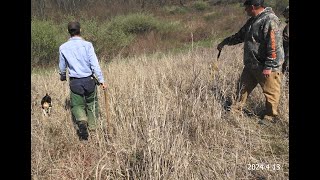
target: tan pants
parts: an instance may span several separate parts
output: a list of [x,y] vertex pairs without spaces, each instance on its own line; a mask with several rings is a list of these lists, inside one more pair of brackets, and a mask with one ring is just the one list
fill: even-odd
[[264,77],[264,76],[261,69],[253,69],[245,67],[241,75],[240,80],[239,86],[237,90],[238,100],[238,106],[243,107],[243,106],[246,102],[249,95],[252,91],[257,85],[259,83],[262,88],[263,92],[264,95],[266,100],[265,107],[266,108],[265,115],[272,116],[277,116],[278,114],[278,107],[280,98],[281,88],[281,79],[282,74],[280,71],[274,72],[272,72],[268,78]]

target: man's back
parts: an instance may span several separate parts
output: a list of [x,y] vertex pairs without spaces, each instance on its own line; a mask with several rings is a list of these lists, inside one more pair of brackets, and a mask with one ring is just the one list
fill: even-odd
[[59,49],[60,53],[64,58],[67,62],[69,69],[69,71],[70,77],[74,77],[78,78],[87,77],[91,75],[92,75],[92,71],[91,66],[92,63],[91,59],[93,56],[96,57],[95,52],[94,54],[92,43],[89,42],[84,40],[80,37],[73,37],[68,40],[68,41],[61,45]]

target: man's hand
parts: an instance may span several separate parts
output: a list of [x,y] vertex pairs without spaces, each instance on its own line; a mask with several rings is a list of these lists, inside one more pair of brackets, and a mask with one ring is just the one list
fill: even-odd
[[264,69],[262,73],[263,73],[266,78],[270,76],[271,72],[271,70],[265,69]]
[[100,86],[104,89],[102,90],[106,90],[107,87],[105,83],[100,83]]
[[225,44],[222,42],[218,44],[217,48],[220,52],[221,51]]
[[66,75],[60,75],[60,81],[66,81]]

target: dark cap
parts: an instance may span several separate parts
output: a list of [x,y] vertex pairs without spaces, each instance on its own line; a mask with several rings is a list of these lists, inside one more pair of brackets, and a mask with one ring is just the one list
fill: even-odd
[[68,31],[75,30],[80,30],[80,23],[78,22],[69,22],[68,25]]
[[244,5],[248,5],[259,6],[263,6],[264,2],[264,0],[245,0]]

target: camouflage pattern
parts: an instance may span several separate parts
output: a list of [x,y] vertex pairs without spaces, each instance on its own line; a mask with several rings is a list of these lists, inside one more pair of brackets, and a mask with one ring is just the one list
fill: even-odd
[[233,45],[238,44],[244,42],[244,56],[243,60],[245,66],[254,69],[266,69],[274,71],[280,71],[284,60],[284,54],[282,36],[282,32],[280,29],[280,20],[274,13],[270,7],[266,7],[260,14],[254,17],[250,17],[242,28],[238,32],[231,36],[224,39],[222,43],[225,45]]
[[289,6],[284,10],[283,14],[286,18],[286,21],[285,22],[287,23],[283,30],[283,43],[285,59],[282,67],[283,74],[285,71],[289,71]]
[[282,13],[282,15],[286,18],[290,17],[289,16],[289,6],[287,6]]

